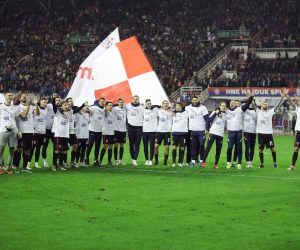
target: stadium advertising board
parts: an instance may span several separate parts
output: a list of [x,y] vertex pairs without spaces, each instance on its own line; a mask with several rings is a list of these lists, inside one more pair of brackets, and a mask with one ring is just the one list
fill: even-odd
[[[238,87],[234,88],[228,87],[209,87],[208,90],[208,95],[213,98],[229,96],[245,96],[247,93],[249,91],[259,97],[280,97],[280,95],[282,88],[270,88],[252,87],[248,88]],[[291,96],[298,95],[300,95],[300,89],[296,88],[288,88],[290,97]]]

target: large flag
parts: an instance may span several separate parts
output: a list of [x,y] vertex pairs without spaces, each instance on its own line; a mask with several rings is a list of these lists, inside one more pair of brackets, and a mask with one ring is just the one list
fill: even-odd
[[98,58],[106,51],[112,46],[120,41],[119,33],[117,27],[112,33],[103,40],[101,44],[96,47],[92,52],[83,62],[80,66],[71,88],[67,96],[68,97],[73,97],[75,105],[80,105],[87,100],[92,105],[95,99],[94,92],[94,80],[92,75],[94,70],[96,70],[94,66],[94,61]]
[[133,95],[138,95],[140,98],[140,102],[144,102],[147,98],[151,99],[153,104],[161,104],[163,100],[169,100],[158,78],[137,40],[136,37],[131,37],[114,45],[97,59],[94,64],[93,75],[95,86],[95,98],[97,99],[103,97],[107,100],[114,102],[120,97],[124,99],[125,103],[131,103]]

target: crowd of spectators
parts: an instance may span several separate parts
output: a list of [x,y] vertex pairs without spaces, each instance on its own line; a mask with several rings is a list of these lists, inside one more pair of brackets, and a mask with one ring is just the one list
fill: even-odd
[[217,81],[211,80],[210,86],[217,87],[229,87],[227,86],[236,87],[300,87],[300,53],[296,56],[292,58],[289,58],[287,51],[284,58],[277,54],[277,59],[262,59],[254,55],[248,56],[243,64],[234,63],[238,66],[235,69],[237,74],[235,74],[231,77],[221,78],[222,79],[213,78]]
[[[46,95],[56,92],[63,96],[67,94],[80,64],[88,55],[115,27],[119,27],[121,39],[136,35],[168,94],[180,87],[188,80],[220,51],[226,46],[226,41],[217,38],[217,30],[250,30],[251,37],[268,24],[270,29],[280,24],[280,31],[284,30],[282,36],[292,40],[294,33],[289,34],[289,29],[283,29],[296,21],[296,27],[300,27],[298,18],[299,2],[291,0],[287,2],[295,7],[286,9],[287,1],[279,0],[254,1],[240,0],[185,1],[177,0],[128,1],[124,0],[108,1],[63,1],[53,0],[48,2],[49,6],[39,5],[37,1],[20,1],[8,3],[0,17],[0,88],[8,87],[14,91],[26,90]],[[68,38],[72,35],[90,37],[89,44],[72,44]],[[255,75],[251,74],[253,68],[261,64],[257,58],[250,65],[250,70],[245,69],[244,73],[250,81],[255,80]],[[273,81],[273,76],[265,74],[265,82]],[[200,84],[207,85],[207,81],[202,79]],[[285,62],[279,67],[286,67]],[[266,63],[266,71],[270,65]],[[296,17],[290,15],[296,12]],[[236,84],[241,84],[238,78]]]

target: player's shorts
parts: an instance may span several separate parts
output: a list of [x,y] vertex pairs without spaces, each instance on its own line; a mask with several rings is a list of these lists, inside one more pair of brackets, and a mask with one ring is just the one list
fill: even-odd
[[258,133],[258,137],[259,149],[264,149],[265,145],[267,149],[270,148],[274,148],[275,145],[274,144],[273,135],[271,134],[262,134]]
[[84,145],[88,145],[88,139],[78,138],[78,144]]
[[76,134],[71,134],[68,136],[70,136],[69,140],[69,144],[72,146],[76,144],[78,144],[78,140]]
[[115,140],[115,136],[113,135],[103,135],[103,144],[110,144],[108,145],[114,144]]
[[4,147],[8,144],[9,148],[13,148],[17,146],[17,135],[11,131],[4,131],[6,132],[1,132],[0,135],[0,145]]
[[54,137],[54,146],[55,150],[64,151],[68,150],[69,149],[68,145],[69,141],[69,138],[61,137]]
[[156,133],[155,142],[156,144],[161,145],[162,141],[164,141],[164,145],[167,146],[165,145],[170,145],[171,143],[171,133],[169,132],[158,132]]
[[176,134],[172,134],[173,146],[177,146],[184,147],[186,146],[186,136],[187,138],[186,134],[179,134],[181,135]]
[[46,138],[52,139],[50,140],[53,140],[54,136],[54,135],[51,130],[52,129],[46,129],[46,136],[45,134]]
[[295,139],[294,143],[294,147],[300,147],[300,131],[296,131]]
[[117,131],[113,132],[115,133],[114,138],[115,136],[115,143],[119,143],[122,144],[126,143],[126,132]]
[[33,144],[36,145],[43,145],[46,141],[46,134],[41,134],[35,133],[33,136]]
[[31,149],[33,145],[33,133],[22,133],[22,138],[19,138],[18,141],[18,147],[24,149]]

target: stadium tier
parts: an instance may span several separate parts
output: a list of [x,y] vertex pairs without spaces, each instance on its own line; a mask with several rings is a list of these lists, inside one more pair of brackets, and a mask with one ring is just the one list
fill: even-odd
[[[168,95],[190,81],[194,75],[230,43],[237,42],[246,43],[250,48],[273,47],[299,47],[299,22],[296,17],[299,6],[299,1],[289,1],[288,9],[284,1],[253,1],[249,4],[246,0],[234,1],[189,1],[185,2],[177,0],[161,1],[119,1],[108,3],[104,1],[86,1],[76,5],[76,1],[66,1],[62,3],[58,1],[49,1],[49,6],[29,1],[6,1],[5,6],[1,9],[0,36],[0,88],[8,87],[14,91],[26,90],[48,96],[53,93],[59,93],[62,97],[67,94],[80,64],[100,41],[115,27],[119,27],[121,39],[126,38],[132,35],[137,36],[157,73]],[[262,76],[252,76],[251,71],[253,67],[238,75],[237,86],[248,79],[253,84],[261,80]],[[207,83],[206,79],[200,78],[197,84],[203,85],[204,90]],[[227,59],[225,69],[235,67]],[[214,77],[221,73],[217,68]]]

